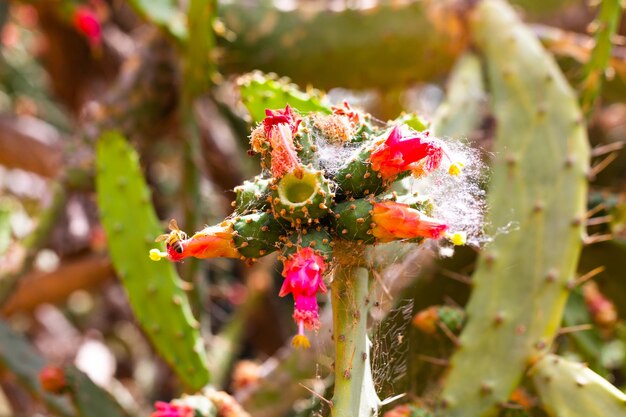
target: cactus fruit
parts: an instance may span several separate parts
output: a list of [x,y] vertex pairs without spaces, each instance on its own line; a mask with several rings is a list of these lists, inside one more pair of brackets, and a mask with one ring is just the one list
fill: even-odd
[[284,227],[274,219],[273,215],[269,213],[255,213],[244,216],[235,217],[232,226],[234,231],[233,242],[240,256],[249,259],[256,259],[272,252],[278,249],[277,243],[281,241],[281,237],[284,233]]
[[463,310],[457,307],[445,306],[431,306],[417,313],[413,319],[412,324],[426,334],[443,334],[447,331],[457,334],[461,332],[465,319],[465,314]]
[[[581,249],[585,211],[589,150],[582,115],[575,96],[553,59],[542,47],[531,31],[522,24],[512,9],[503,2],[487,0],[478,4],[474,11],[472,28],[479,50],[485,54],[497,126],[494,161],[489,189],[490,223],[493,231],[507,229],[506,233],[498,233],[481,254],[473,279],[473,289],[467,308],[468,320],[459,338],[460,347],[452,357],[441,397],[449,417],[491,415],[499,403],[504,402],[519,383],[527,367],[548,349],[558,329],[567,297],[567,282],[572,279]],[[478,375],[480,380],[469,385],[467,379]]]
[[547,354],[533,365],[530,372],[536,390],[539,395],[543,407],[551,416],[566,417],[574,417],[578,416],[593,417],[609,416],[616,417],[626,417],[626,395],[607,381],[592,371],[584,364],[570,361],[553,354]]
[[272,202],[272,210],[275,217],[285,219],[291,222],[299,223],[303,222],[308,223],[326,216],[329,212],[333,194],[330,181],[324,177],[322,171],[315,171],[305,168],[303,169],[297,169],[284,175],[277,183],[274,191],[271,196]]
[[264,210],[270,206],[266,198],[269,196],[270,191],[269,187],[271,182],[271,179],[258,176],[252,181],[246,181],[241,185],[234,188],[236,194],[236,198],[232,205],[236,213],[241,214],[247,214],[254,210]]
[[180,280],[172,264],[150,262],[145,256],[160,228],[156,215],[150,201],[149,191],[141,172],[137,154],[120,134],[110,132],[102,135],[97,144],[97,167],[96,186],[101,219],[108,238],[109,251],[115,268],[128,295],[131,307],[139,323],[160,355],[170,364],[184,383],[192,388],[199,388],[205,385],[209,379],[205,349],[199,333],[197,321],[193,317],[187,297],[180,284]]

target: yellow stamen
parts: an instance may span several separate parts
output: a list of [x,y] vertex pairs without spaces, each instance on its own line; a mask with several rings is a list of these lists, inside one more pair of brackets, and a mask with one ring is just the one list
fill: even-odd
[[300,348],[307,349],[311,347],[310,342],[308,338],[304,335],[303,334],[299,334],[295,336],[294,336],[292,340],[292,346],[295,348]]
[[165,252],[163,252],[157,249],[151,249],[149,253],[149,256],[151,260],[155,261],[159,261],[163,258],[165,258],[169,255]]
[[456,232],[454,233],[450,233],[446,234],[446,237],[456,246],[465,245],[467,241],[467,236],[466,232]]
[[451,164],[449,168],[448,173],[453,176],[458,176],[462,171],[464,164],[460,162],[456,162],[456,163]]

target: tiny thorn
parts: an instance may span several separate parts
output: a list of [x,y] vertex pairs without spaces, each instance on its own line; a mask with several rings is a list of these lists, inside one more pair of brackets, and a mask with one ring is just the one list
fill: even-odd
[[591,330],[593,328],[593,324],[580,324],[582,325],[578,325],[560,328],[557,335],[562,335],[572,333],[583,331]]
[[585,216],[586,218],[590,218],[594,215],[603,210],[606,209],[606,205],[604,203],[600,203],[593,208],[588,211],[587,212]]
[[457,336],[450,330],[446,324],[438,320],[437,324],[438,326],[452,342],[458,348],[461,344]]
[[460,282],[469,285],[473,284],[472,283],[472,281],[470,277],[444,268],[440,268],[440,272],[442,275]]
[[574,287],[579,286],[589,280],[601,273],[605,271],[606,268],[603,266],[599,266],[584,274],[574,281]]
[[435,365],[447,367],[449,364],[449,360],[440,358],[433,357],[425,355],[420,354],[419,356],[418,354],[418,359]]
[[607,216],[602,216],[591,218],[587,220],[586,225],[587,227],[610,223],[613,219],[611,215],[605,215]]
[[600,235],[592,235],[585,238],[584,237],[583,243],[586,245],[590,245],[606,241],[609,241],[613,239],[613,236],[610,234],[604,234]]
[[597,175],[602,171],[618,157],[618,152],[613,152],[608,155],[601,161],[592,167],[591,168],[587,176],[589,180],[594,180]]
[[313,395],[320,399],[322,401],[329,405],[329,407],[333,408],[333,404],[332,402],[310,388],[301,383],[299,383],[300,386],[304,388],[308,391]]
[[611,143],[607,144],[596,147],[591,151],[591,157],[597,157],[602,156],[608,153],[613,152],[620,150],[624,147],[625,143],[624,141],[618,141]]

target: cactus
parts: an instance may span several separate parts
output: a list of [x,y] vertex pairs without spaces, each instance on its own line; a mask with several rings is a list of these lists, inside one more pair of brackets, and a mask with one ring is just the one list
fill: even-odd
[[76,409],[78,417],[127,417],[128,415],[114,399],[110,394],[97,385],[84,373],[72,366],[64,367],[64,373],[67,384],[67,390]]
[[38,354],[28,341],[20,334],[14,331],[5,323],[0,320],[0,368],[6,369],[16,376],[20,384],[24,386],[30,393],[42,400],[51,411],[63,417],[74,417],[76,414],[73,409],[71,404],[67,398],[47,392],[42,388],[39,378],[39,374],[46,365],[46,360]]
[[566,417],[586,416],[591,417],[599,417],[603,416],[622,417],[626,416],[626,395],[608,382],[581,363],[574,362],[552,354],[547,354],[535,363],[530,371],[535,388],[540,397],[542,405],[551,416]]
[[271,179],[260,177],[262,176],[256,176],[253,181],[245,181],[242,185],[235,187],[236,198],[232,205],[236,213],[241,214],[248,214],[248,212],[255,210],[263,210],[269,207],[267,197],[269,197]]
[[271,213],[256,213],[234,218],[233,227],[233,241],[237,250],[242,257],[252,259],[261,257],[276,250],[278,248],[277,244],[284,233],[284,229],[282,225],[276,221]]
[[[486,416],[493,412],[497,404],[505,401],[523,376],[525,368],[548,349],[558,328],[567,296],[566,284],[572,278],[581,248],[585,209],[586,185],[589,152],[583,119],[574,94],[551,57],[505,3],[486,0],[476,7],[472,28],[477,44],[486,57],[498,128],[491,184],[489,188],[490,223],[493,231],[505,227],[507,232],[495,234],[494,240],[481,254],[473,280],[473,291],[467,307],[468,321],[460,337],[460,349],[453,355],[441,398],[449,416]],[[481,379],[469,385],[468,379],[476,375]]]
[[456,334],[460,333],[466,318],[463,310],[457,307],[443,306],[432,306],[417,313],[412,322],[418,329],[427,334],[445,334],[449,332]]
[[[332,401],[331,416],[336,417],[363,417],[376,415],[380,406],[380,402],[373,385],[370,366],[370,343],[367,336],[366,325],[370,301],[369,295],[370,275],[367,269],[359,266],[351,265],[340,265],[335,273],[332,285],[333,325],[333,337],[335,341],[336,350],[334,366],[335,372],[335,387]],[[354,259],[354,253],[347,256]]]
[[480,60],[474,53],[467,53],[460,57],[454,67],[449,79],[445,101],[438,107],[431,124],[430,128],[434,135],[440,137],[463,137],[473,132],[478,126],[481,121],[481,107],[486,97]]
[[266,74],[256,71],[238,78],[238,83],[240,87],[241,97],[243,103],[247,109],[254,122],[261,122],[266,116],[265,109],[273,109],[282,108],[288,105],[300,112],[306,113],[313,112],[330,113],[330,107],[323,104],[323,99],[322,94],[314,90],[305,93],[301,91],[287,79],[283,78],[279,78],[274,74]]
[[331,182],[324,177],[322,171],[303,169],[288,173],[279,180],[272,195],[272,210],[276,218],[283,218],[289,221],[298,223],[304,221],[309,222],[328,215],[333,196]]
[[186,16],[180,8],[178,2],[171,0],[160,0],[156,2],[147,0],[130,0],[129,3],[139,14],[158,26],[175,39],[182,43],[187,40],[188,34],[186,24]]
[[142,176],[137,155],[120,134],[108,132],[99,139],[97,150],[97,193],[102,223],[107,234],[110,254],[119,277],[127,292],[132,309],[139,323],[159,353],[173,368],[184,383],[190,387],[198,389],[209,381],[205,349],[198,330],[198,324],[193,317],[187,297],[182,289],[173,265],[165,263],[153,263],[145,256],[160,228],[150,201],[149,191]]

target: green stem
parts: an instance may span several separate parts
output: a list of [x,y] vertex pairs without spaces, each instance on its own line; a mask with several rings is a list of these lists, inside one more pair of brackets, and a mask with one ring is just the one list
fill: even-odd
[[364,417],[374,415],[378,409],[379,401],[374,390],[369,359],[369,342],[366,329],[368,310],[370,305],[369,294],[370,275],[367,269],[359,266],[341,264],[337,267],[331,286],[331,294],[333,315],[334,337],[336,350],[335,357],[335,386],[333,398],[332,417]]

